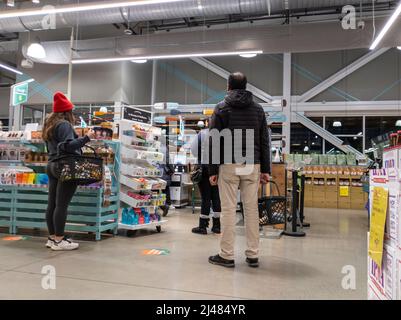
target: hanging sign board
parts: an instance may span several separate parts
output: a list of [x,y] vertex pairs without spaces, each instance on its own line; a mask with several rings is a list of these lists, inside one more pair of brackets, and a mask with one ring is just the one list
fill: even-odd
[[371,220],[370,224],[369,245],[369,257],[381,268],[382,266],[384,235],[388,203],[388,198],[389,194],[388,189],[381,187],[373,187],[373,191],[371,193],[372,198],[371,205]]
[[123,119],[137,122],[147,124],[152,124],[152,112],[136,108],[128,107],[124,107],[124,110]]
[[15,106],[20,105],[27,102],[28,100],[28,82],[23,82],[23,83],[12,85],[11,90],[12,106]]

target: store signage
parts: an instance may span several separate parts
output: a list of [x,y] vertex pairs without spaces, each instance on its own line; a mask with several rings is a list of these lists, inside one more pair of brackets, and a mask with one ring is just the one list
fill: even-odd
[[128,107],[124,107],[124,111],[123,118],[124,119],[136,122],[138,122],[146,124],[152,124],[152,113],[148,111],[136,108]]
[[385,188],[381,187],[373,187],[373,191],[371,193],[372,197],[371,208],[371,220],[369,242],[369,256],[377,264],[381,269],[382,265],[384,238],[385,225],[387,213],[389,191]]
[[28,100],[28,82],[24,82],[19,84],[13,85],[11,91],[13,92],[11,93],[12,99],[12,105],[15,106],[20,105],[27,102]]
[[349,187],[347,186],[340,186],[340,196],[343,197],[348,197],[349,195]]

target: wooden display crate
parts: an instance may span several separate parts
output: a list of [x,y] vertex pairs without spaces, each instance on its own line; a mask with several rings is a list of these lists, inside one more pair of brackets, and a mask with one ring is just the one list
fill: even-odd
[[325,208],[332,208],[337,209],[338,207],[338,201],[336,200],[331,200],[333,201],[327,200],[324,202]]

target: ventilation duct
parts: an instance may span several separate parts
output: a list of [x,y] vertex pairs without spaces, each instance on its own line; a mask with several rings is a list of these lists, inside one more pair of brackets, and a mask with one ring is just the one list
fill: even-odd
[[[129,21],[145,21],[174,19],[188,17],[212,17],[221,15],[269,13],[273,14],[282,13],[285,9],[285,1],[279,0],[182,0],[184,1],[159,4],[148,4],[137,6],[129,10]],[[107,9],[59,14],[55,17],[55,28],[61,28],[70,27],[78,25],[83,26],[119,23],[127,22],[127,17],[121,8]],[[0,19],[0,33],[6,33],[48,29],[45,16],[32,16]],[[341,6],[354,3],[359,5],[360,1],[316,0],[311,1],[301,0],[292,0],[288,2],[290,11],[305,8],[313,9],[337,6]],[[34,8],[40,10],[37,6],[33,6],[31,2],[22,2],[19,9]],[[90,3],[101,3],[101,1],[87,1],[68,1],[69,4],[76,2],[78,6]],[[6,12],[11,9],[3,1],[0,5],[0,12]],[[55,1],[47,1],[41,0],[41,6],[50,5]],[[364,4],[369,4],[372,0],[360,0]],[[62,7],[60,4],[57,8]]]

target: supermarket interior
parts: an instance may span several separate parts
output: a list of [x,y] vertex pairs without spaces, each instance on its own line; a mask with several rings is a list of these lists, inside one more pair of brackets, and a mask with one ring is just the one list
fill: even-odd
[[[401,300],[401,32],[401,1],[384,0],[329,0],[148,0],[126,1],[84,0],[0,0],[0,300],[102,300]],[[223,156],[215,163],[215,154],[203,156],[216,147]]]

